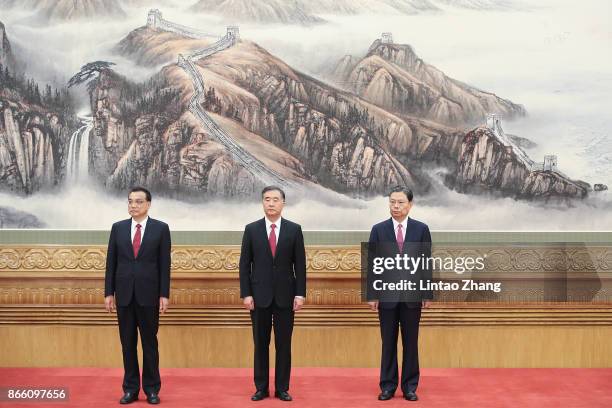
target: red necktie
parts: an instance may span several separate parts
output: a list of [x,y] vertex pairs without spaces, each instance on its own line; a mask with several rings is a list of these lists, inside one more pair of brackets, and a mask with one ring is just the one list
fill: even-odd
[[269,237],[269,243],[270,247],[273,257],[275,256],[276,246],[277,243],[275,231],[276,226],[277,225],[273,224],[271,226],[271,231]]
[[400,252],[403,252],[404,238],[402,231],[402,224],[398,224],[397,233],[396,238],[397,242]]
[[133,241],[133,245],[134,257],[136,258],[138,254],[141,243],[141,226],[142,225],[138,224],[136,226],[136,230]]

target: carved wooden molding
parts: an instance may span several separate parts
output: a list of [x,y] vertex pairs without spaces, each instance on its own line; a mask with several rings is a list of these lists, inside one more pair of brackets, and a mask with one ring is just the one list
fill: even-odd
[[[560,326],[612,326],[612,308],[605,306],[581,305],[541,305],[506,307],[493,307],[458,304],[454,305],[435,306],[422,312],[421,325],[430,326],[532,326],[537,325]],[[0,325],[65,325],[80,326],[117,325],[116,315],[107,313],[102,306],[12,306],[2,305],[0,309]],[[239,306],[229,307],[212,307],[172,307],[160,320],[162,325],[216,326],[220,327],[250,327],[251,323],[249,313]],[[296,314],[295,324],[299,326],[312,327],[341,326],[379,326],[378,315],[363,305],[351,307],[335,307],[309,306]]]
[[[445,293],[437,299],[444,302],[483,301],[517,302],[531,300],[561,301],[567,289],[571,290],[571,299],[585,301],[605,301],[612,298],[612,247],[550,246],[523,246],[503,247],[493,245],[486,247],[436,246],[434,253],[435,257],[487,256],[487,275],[505,283],[503,297],[499,297],[492,293]],[[62,305],[73,304],[98,304],[102,301],[106,248],[101,246],[54,246],[50,245],[28,246],[11,245],[0,248],[0,304]],[[238,282],[239,246],[179,246],[173,247],[171,302],[176,305],[240,305]],[[360,249],[354,246],[308,246],[307,251],[308,285],[307,300],[310,305],[358,305],[364,303],[361,298]],[[458,275],[451,272],[440,274],[446,280],[458,280],[471,277],[469,273]],[[543,277],[549,279],[549,287],[532,283]],[[563,286],[570,275],[574,278],[569,285]],[[559,278],[560,286],[553,280]]]
[[[481,246],[477,248],[450,246],[435,246],[433,255],[440,258],[467,256],[477,257],[486,256],[487,271],[499,271],[534,272],[563,270],[580,272],[587,271],[612,272],[612,246],[592,246],[588,248],[579,246],[558,246],[522,247],[518,246],[506,247],[492,245],[487,247]],[[0,250],[0,275],[10,271],[103,272],[105,267],[106,248],[102,246],[55,246],[45,245],[33,246],[5,245]],[[238,246],[176,246],[172,249],[172,270],[176,272],[199,273],[228,273],[237,272],[240,250]],[[361,262],[360,248],[353,246],[307,246],[307,268],[310,273],[359,274]]]
[[[0,287],[0,305],[64,305],[75,304],[90,305],[102,303],[104,292],[101,278],[98,287],[89,288],[69,287]],[[442,296],[436,291],[436,302],[485,302],[511,305],[519,303],[545,301],[555,301],[560,302],[566,300],[568,291],[561,287],[558,292],[554,289],[548,290],[541,287],[531,287],[529,282],[525,282],[521,285],[517,285],[505,290],[502,297],[489,292],[445,292]],[[238,286],[232,283],[228,287],[222,288],[197,287],[187,288],[172,287],[171,292],[171,303],[175,305],[241,305]],[[363,304],[359,282],[349,285],[307,290],[307,303],[311,305],[358,305]],[[585,283],[584,287],[572,288],[571,293],[571,300],[576,301],[603,303],[609,302],[612,297],[612,291],[608,288],[602,288],[595,295],[589,285]]]
[[[51,287],[0,287],[0,304],[9,305],[37,305],[102,304],[104,292],[102,279],[98,287],[91,288]],[[192,287],[188,288],[180,288],[172,287],[171,292],[171,303],[175,305],[241,305],[239,287],[233,283],[229,286],[224,288]],[[307,303],[314,305],[362,305],[361,292],[359,288],[332,288],[312,289],[307,289]]]

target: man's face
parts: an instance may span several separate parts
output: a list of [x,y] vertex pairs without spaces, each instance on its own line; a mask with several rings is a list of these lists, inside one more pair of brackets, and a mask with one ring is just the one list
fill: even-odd
[[408,214],[412,206],[412,202],[409,201],[405,193],[401,192],[393,192],[389,197],[389,205],[391,216],[395,219],[400,221],[404,219]]
[[262,203],[263,201],[263,205],[264,211],[268,219],[276,219],[281,216],[282,210],[284,206],[284,201],[280,192],[276,190],[271,190],[264,193]]
[[139,191],[130,193],[128,197],[128,211],[132,218],[138,219],[145,217],[148,213],[151,204],[152,203],[146,200],[146,193]]

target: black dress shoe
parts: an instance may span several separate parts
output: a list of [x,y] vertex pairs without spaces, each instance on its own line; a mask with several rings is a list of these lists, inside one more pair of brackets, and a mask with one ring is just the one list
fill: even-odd
[[157,393],[151,393],[147,395],[147,402],[150,404],[158,404],[160,403],[160,399]]
[[381,392],[378,397],[378,400],[383,401],[390,400],[394,395],[394,391],[387,390]]
[[254,401],[259,401],[264,399],[265,398],[269,397],[269,391],[265,390],[258,390],[252,395],[251,400]]
[[283,401],[292,401],[292,398],[290,394],[286,391],[275,391],[275,397],[276,397]]
[[125,392],[123,396],[120,400],[119,403],[122,404],[129,404],[138,400],[138,393],[130,392]]
[[404,394],[404,398],[409,401],[417,401],[418,399],[418,398],[415,392],[408,392]]

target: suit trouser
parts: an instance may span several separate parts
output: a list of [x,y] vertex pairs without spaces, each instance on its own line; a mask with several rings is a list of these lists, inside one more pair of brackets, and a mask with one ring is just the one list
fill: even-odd
[[118,306],[117,311],[124,366],[124,373],[123,388],[124,392],[132,392],[137,393],[140,389],[140,376],[137,352],[138,332],[140,332],[143,354],[142,388],[147,395],[152,392],[159,393],[161,382],[159,370],[159,359],[157,335],[159,323],[159,306],[139,306],[134,297],[128,306]]
[[398,384],[398,370],[397,347],[398,331],[401,326],[401,332],[403,351],[401,381],[401,388],[404,393],[416,391],[419,380],[418,341],[419,324],[421,313],[421,307],[411,308],[400,301],[394,308],[386,309],[379,308],[379,315],[382,343],[380,383],[381,391],[396,391]]
[[291,366],[291,342],[294,319],[294,312],[291,307],[287,308],[279,308],[273,300],[271,305],[265,308],[257,307],[250,312],[252,322],[254,345],[254,382],[257,390],[269,390],[269,348],[271,337],[271,330],[274,326],[274,333],[276,357],[275,362],[275,391],[288,391],[289,387]]

